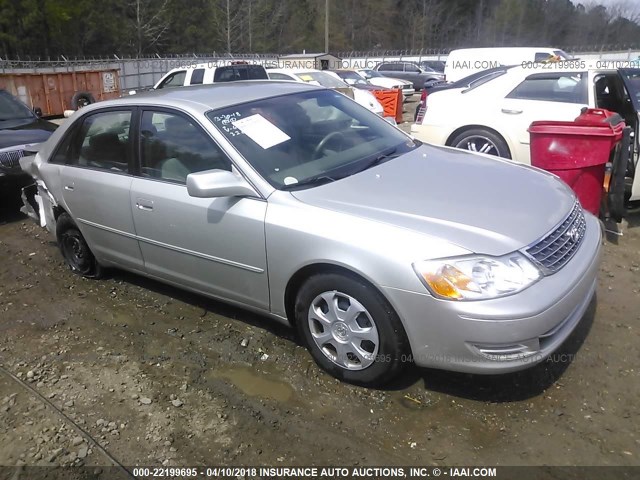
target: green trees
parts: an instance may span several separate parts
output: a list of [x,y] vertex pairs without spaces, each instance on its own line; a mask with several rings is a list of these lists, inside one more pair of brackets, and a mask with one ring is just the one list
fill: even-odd
[[[226,52],[243,53],[319,51],[324,48],[324,0],[129,0],[0,0],[0,57],[34,56],[43,57],[123,54],[128,55],[153,55],[157,53],[185,53]],[[596,0],[584,6],[576,0],[330,0],[330,45],[332,51],[387,49],[441,49],[468,46],[510,46],[521,45],[582,46],[640,44],[640,4],[634,1],[620,0],[599,5]]]

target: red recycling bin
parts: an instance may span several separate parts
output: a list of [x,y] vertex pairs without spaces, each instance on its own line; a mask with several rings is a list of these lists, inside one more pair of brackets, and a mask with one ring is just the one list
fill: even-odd
[[[535,121],[529,126],[530,138],[531,164],[557,175],[574,190],[583,207],[595,215],[599,214],[605,171],[605,166],[609,159],[611,151],[620,140],[625,124],[611,112],[599,109],[586,109],[574,122],[558,121]],[[620,123],[612,125],[616,120]]]

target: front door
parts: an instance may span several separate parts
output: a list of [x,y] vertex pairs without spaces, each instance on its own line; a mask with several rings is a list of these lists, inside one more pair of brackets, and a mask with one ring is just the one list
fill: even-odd
[[206,293],[266,309],[269,305],[264,226],[267,203],[263,199],[230,197],[205,199],[189,197],[186,186],[186,178],[189,173],[214,169],[232,170],[231,162],[209,135],[188,116],[174,111],[145,109],[142,113],[140,125],[140,170],[132,184],[130,199],[136,230],[146,269],[151,275]]

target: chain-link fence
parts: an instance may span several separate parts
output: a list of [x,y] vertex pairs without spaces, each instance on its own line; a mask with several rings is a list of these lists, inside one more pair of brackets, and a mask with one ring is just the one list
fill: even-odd
[[[192,68],[199,64],[222,65],[240,61],[262,64],[266,66],[278,66],[281,55],[276,53],[264,54],[252,54],[248,53],[234,54],[213,52],[209,53],[195,53],[176,55],[156,55],[137,58],[117,55],[73,57],[59,56],[54,58],[34,57],[25,57],[10,59],[0,58],[0,74],[47,73],[119,69],[120,87],[121,92],[151,88],[165,73],[174,68]],[[342,60],[338,64],[343,68],[372,68],[380,62],[400,60],[417,62],[431,60],[445,60],[451,49],[420,49],[412,50],[346,51],[333,53]],[[565,51],[579,58],[630,61],[637,60],[640,56],[640,45],[599,45],[566,47]]]

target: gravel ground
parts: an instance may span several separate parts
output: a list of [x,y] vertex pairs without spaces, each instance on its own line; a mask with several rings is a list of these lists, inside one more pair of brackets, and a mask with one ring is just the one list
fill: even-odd
[[0,223],[0,465],[110,465],[114,459],[125,465],[336,465],[640,465],[640,385],[638,378],[640,315],[640,217],[632,215],[620,235],[607,242],[600,275],[598,296],[576,331],[554,358],[523,373],[486,377],[411,368],[393,384],[382,390],[364,389],[340,383],[319,370],[290,330],[253,314],[121,271],[112,271],[105,280],[93,281],[74,276],[65,266],[52,237],[18,212],[15,199],[3,198]]

